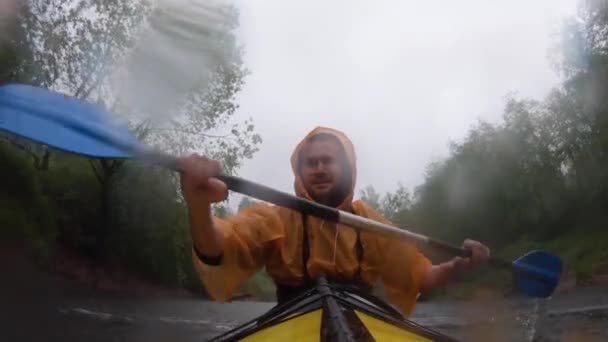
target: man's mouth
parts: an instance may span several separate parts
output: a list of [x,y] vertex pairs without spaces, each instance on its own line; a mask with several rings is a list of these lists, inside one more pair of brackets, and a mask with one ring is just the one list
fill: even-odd
[[318,188],[325,188],[331,186],[331,182],[327,181],[325,182],[319,182],[313,183],[313,187]]

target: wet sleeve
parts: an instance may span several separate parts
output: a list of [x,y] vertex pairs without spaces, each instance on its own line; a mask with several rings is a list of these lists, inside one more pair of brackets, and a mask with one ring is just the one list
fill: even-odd
[[254,204],[236,215],[224,219],[214,218],[214,223],[223,235],[224,239],[223,253],[219,256],[200,256],[193,247],[193,260],[195,268],[206,290],[213,299],[220,301],[225,301],[229,300],[242,283],[264,266],[266,257],[272,248],[276,248],[276,241],[283,237],[284,230],[276,208],[265,204]]
[[378,239],[381,256],[380,272],[387,296],[389,300],[400,308],[404,315],[410,315],[414,308],[418,298],[420,290],[427,273],[432,265],[431,261],[417,250],[417,248],[411,243],[399,240],[391,240],[384,238]]
[[[375,257],[375,268],[384,286],[386,294],[390,302],[399,307],[403,314],[410,315],[414,308],[418,298],[420,290],[427,273],[432,265],[431,261],[419,251],[415,244],[407,240],[377,235],[375,237],[376,246],[372,249],[378,254]],[[362,208],[370,219],[394,226],[395,225],[367,205],[363,205]]]

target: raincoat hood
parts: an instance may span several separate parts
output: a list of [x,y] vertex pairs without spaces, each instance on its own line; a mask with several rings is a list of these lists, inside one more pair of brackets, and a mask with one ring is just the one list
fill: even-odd
[[346,155],[346,158],[349,168],[345,171],[350,173],[350,177],[346,177],[351,181],[348,188],[348,192],[342,203],[337,208],[344,210],[350,209],[354,196],[354,188],[355,190],[357,172],[356,165],[356,156],[354,146],[349,138],[342,132],[335,129],[324,127],[316,127],[305,136],[296,147],[291,156],[291,165],[294,176],[294,189],[297,196],[305,198],[309,200],[313,200],[309,193],[306,190],[299,171],[299,158],[302,150],[312,137],[321,134],[328,134],[334,136],[341,144]]

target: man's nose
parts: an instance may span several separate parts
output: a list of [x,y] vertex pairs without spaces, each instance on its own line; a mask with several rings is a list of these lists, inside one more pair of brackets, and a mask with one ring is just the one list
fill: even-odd
[[317,162],[314,169],[315,173],[324,173],[326,172],[326,168],[325,164],[321,162]]

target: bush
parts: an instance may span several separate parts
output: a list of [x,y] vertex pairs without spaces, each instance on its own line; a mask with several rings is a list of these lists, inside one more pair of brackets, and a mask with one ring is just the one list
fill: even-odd
[[192,286],[200,281],[196,278],[192,264],[190,234],[186,209],[177,199],[177,193],[170,174],[166,171],[133,163],[125,164],[112,188],[109,206],[109,221],[111,229],[107,249],[109,260],[113,263],[141,273],[153,280],[171,286]]
[[[92,171],[89,159],[53,150],[53,166],[46,171],[36,170],[28,155],[3,140],[0,144],[0,187],[4,190],[0,194],[0,237],[5,240],[26,241],[42,262],[47,262],[58,244],[84,255],[102,254],[104,263],[97,266],[108,266],[138,274],[152,281],[166,285],[200,290],[202,286],[192,263],[190,235],[186,208],[178,200],[174,178],[166,171],[155,168],[148,168],[137,163],[125,162],[108,186],[109,193],[106,217],[102,217],[102,187]],[[98,250],[102,233],[105,240],[102,249]]]
[[6,241],[27,241],[39,262],[46,263],[52,252],[57,231],[54,214],[50,201],[41,191],[38,179],[38,172],[24,155],[3,141],[0,145],[0,165],[4,165],[0,170],[0,186],[3,190],[0,194],[0,237]]

